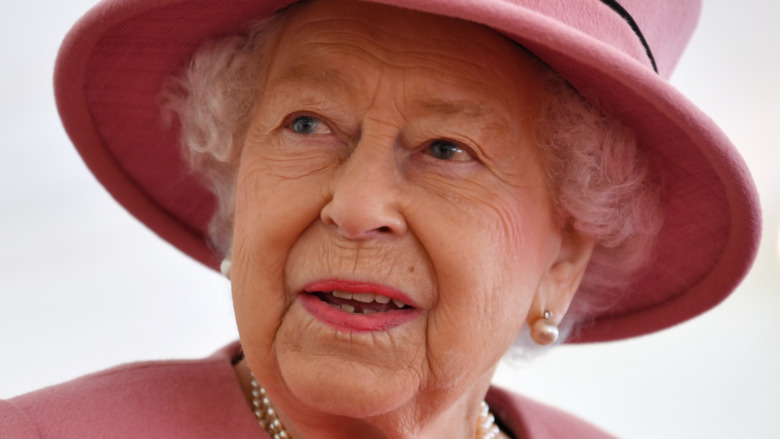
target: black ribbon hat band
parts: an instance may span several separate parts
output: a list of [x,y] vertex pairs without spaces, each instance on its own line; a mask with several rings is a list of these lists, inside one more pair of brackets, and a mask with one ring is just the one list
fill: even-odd
[[632,17],[617,1],[611,0],[600,0],[606,5],[621,16],[630,26],[639,39],[643,46],[655,72],[658,73],[657,66],[652,52],[639,27]]

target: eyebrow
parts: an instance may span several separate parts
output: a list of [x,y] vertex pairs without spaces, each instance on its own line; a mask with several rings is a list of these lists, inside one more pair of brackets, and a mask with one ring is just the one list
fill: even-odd
[[506,121],[506,118],[492,110],[487,109],[474,102],[467,100],[432,97],[413,102],[411,108],[428,113],[432,113],[448,117],[460,117],[477,122],[481,122],[485,123],[498,121],[502,123]]
[[300,64],[296,64],[291,66],[282,72],[280,76],[268,84],[269,88],[278,87],[287,87],[289,86],[298,87],[302,84],[309,85],[314,85],[326,89],[345,93],[351,96],[355,94],[354,80],[341,70],[332,68],[315,68],[311,66]]

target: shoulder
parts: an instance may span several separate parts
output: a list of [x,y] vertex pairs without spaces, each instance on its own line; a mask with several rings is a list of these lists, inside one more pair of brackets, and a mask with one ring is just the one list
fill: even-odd
[[0,403],[0,417],[2,424],[16,425],[21,433],[10,437],[33,438],[59,438],[63,439],[88,437],[133,438],[141,437],[150,438],[186,437],[199,438],[241,437],[258,428],[247,406],[230,363],[230,353],[238,348],[231,346],[206,359],[146,362],[123,365],[25,395]]
[[6,438],[27,439],[36,439],[41,437],[34,422],[25,414],[23,410],[11,402],[0,400],[0,437]]
[[585,421],[560,410],[497,387],[491,387],[486,398],[492,412],[511,430],[524,439],[549,439],[577,437],[579,439],[614,439],[615,437]]

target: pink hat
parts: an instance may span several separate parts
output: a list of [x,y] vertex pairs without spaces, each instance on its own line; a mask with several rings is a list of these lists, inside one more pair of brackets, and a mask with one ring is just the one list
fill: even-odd
[[[377,0],[382,3],[480,22],[517,41],[565,77],[570,83],[635,130],[642,146],[652,151],[665,170],[665,220],[653,258],[626,296],[600,315],[569,342],[587,342],[620,339],[663,329],[698,315],[719,303],[734,289],[753,263],[760,235],[760,214],[755,186],[737,150],[713,122],[666,81],[696,25],[700,1],[666,0],[566,0]],[[206,231],[215,203],[212,195],[189,174],[181,158],[177,132],[163,130],[156,98],[164,80],[179,71],[203,40],[240,31],[246,23],[271,14],[295,1],[285,0],[106,0],[90,11],[73,27],[60,50],[55,73],[55,88],[58,107],[67,132],[94,175],[124,207],[163,238],[207,266],[216,268],[220,262],[207,244]]]

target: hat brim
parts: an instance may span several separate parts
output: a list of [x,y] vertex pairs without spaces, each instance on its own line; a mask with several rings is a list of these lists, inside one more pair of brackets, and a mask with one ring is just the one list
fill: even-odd
[[[674,325],[708,310],[728,296],[746,274],[755,257],[760,236],[760,214],[757,194],[749,172],[737,151],[717,126],[664,79],[650,68],[640,45],[620,50],[542,12],[509,2],[480,0],[384,0],[380,2],[480,22],[517,41],[565,77],[573,86],[634,129],[642,147],[652,152],[655,161],[663,167],[665,220],[651,262],[619,301],[599,315],[567,342],[607,341],[641,335]],[[215,205],[213,196],[187,170],[181,158],[177,131],[163,129],[156,97],[164,81],[179,71],[203,40],[237,32],[249,22],[270,15],[293,2],[289,0],[259,2],[254,0],[207,1],[164,0],[146,1],[123,0],[101,3],[74,26],[60,49],[55,72],[56,101],[65,128],[89,168],[119,203],[164,239],[210,268],[218,269],[219,260],[207,243],[206,229]],[[592,11],[609,29],[609,21],[622,19],[595,5]],[[613,28],[626,28],[624,21]]]

